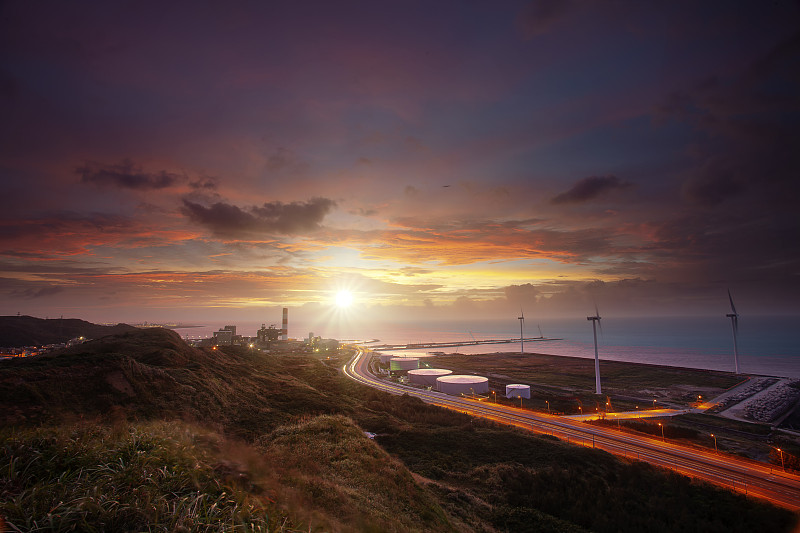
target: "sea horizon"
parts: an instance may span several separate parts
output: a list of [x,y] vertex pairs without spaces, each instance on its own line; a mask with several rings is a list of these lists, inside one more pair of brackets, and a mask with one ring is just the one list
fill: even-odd
[[[725,317],[674,317],[611,317],[603,319],[598,330],[598,348],[600,359],[734,372],[733,335],[730,320]],[[306,338],[310,334],[347,341],[377,340],[381,344],[397,344],[443,342],[465,342],[489,339],[515,339],[512,343],[473,345],[444,348],[440,351],[468,354],[520,352],[520,329],[518,320],[450,320],[404,321],[360,327],[353,324],[317,324],[313,326],[302,320],[290,321],[289,338]],[[740,372],[787,377],[800,377],[800,345],[792,335],[798,316],[757,316],[739,320],[738,343]],[[594,358],[594,346],[591,322],[585,319],[542,319],[526,319],[524,333],[526,338],[543,336],[550,340],[525,342],[525,352],[588,358]],[[176,329],[185,338],[209,337],[220,325]],[[242,322],[237,325],[237,333],[253,337],[262,322]],[[420,351],[438,351],[435,347]]]

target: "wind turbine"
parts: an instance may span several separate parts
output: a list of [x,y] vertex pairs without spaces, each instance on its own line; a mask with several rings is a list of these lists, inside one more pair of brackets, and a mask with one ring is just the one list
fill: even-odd
[[517,317],[520,322],[520,334],[521,350],[521,354],[524,354],[524,339],[523,335],[524,317],[524,313],[521,307],[521,316]]
[[596,306],[596,311],[595,316],[590,316],[586,319],[592,321],[593,327],[594,344],[595,352],[595,374],[596,394],[601,394],[601,386],[599,368],[599,360],[597,338],[597,326],[601,318],[598,311]]
[[738,328],[738,319],[739,315],[736,311],[732,297],[729,288],[728,293],[730,304],[731,309],[732,313],[725,315],[731,319],[733,335],[734,349],[735,372],[739,375],[738,348],[737,342]]

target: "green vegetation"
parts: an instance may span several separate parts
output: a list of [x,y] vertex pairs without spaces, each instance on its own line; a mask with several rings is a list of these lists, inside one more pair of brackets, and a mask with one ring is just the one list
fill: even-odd
[[71,426],[20,430],[3,430],[0,434],[0,464],[3,474],[0,478],[0,515],[5,516],[7,528],[26,531],[123,531],[149,529],[156,531],[217,531],[221,529],[245,531],[274,531],[282,527],[287,531],[285,518],[269,509],[256,494],[265,490],[247,480],[243,481],[229,474],[208,450],[195,444],[199,436],[187,426],[155,422],[113,428],[85,423]]
[[[356,384],[337,373],[347,354],[332,359],[261,354],[241,347],[206,352],[188,347],[172,331],[148,330],[82,345],[62,354],[0,363],[0,395],[3,445],[0,458],[0,516],[19,530],[284,531],[664,531],[687,530],[720,531],[790,531],[798,518],[792,513],[643,464],[623,461],[601,451],[570,446],[551,437],[538,436],[435,407],[408,396],[391,396]],[[378,434],[371,441],[363,431]]]
[[[385,531],[390,530],[411,531],[425,529],[440,531],[453,530],[444,512],[431,494],[416,483],[409,471],[368,438],[348,417],[323,415],[291,426],[284,426],[259,440],[268,459],[280,472],[279,479],[282,485],[291,486],[303,504],[302,508],[318,510],[307,519],[309,523],[323,523],[325,530],[341,530],[348,527],[360,531]],[[337,517],[331,524],[330,517]]]
[[[506,354],[464,355],[450,354],[436,358],[436,365],[459,372],[474,372],[484,375],[493,375],[503,383],[526,383],[556,390],[560,388],[571,392],[594,390],[594,361],[590,359],[540,354]],[[693,401],[700,394],[706,397],[713,392],[719,393],[742,382],[742,378],[731,373],[642,364],[623,363],[614,361],[601,361],[600,365],[604,391],[614,394],[627,394],[639,397],[643,389],[659,392],[659,397],[673,395],[671,391],[684,390],[670,399],[679,402]],[[503,375],[506,379],[498,377],[497,372]]]
[[[540,436],[482,421],[465,420],[455,412],[450,423],[431,425],[426,424],[428,406],[407,398],[398,430],[379,437],[379,443],[414,471],[446,487],[457,487],[479,498],[492,508],[473,507],[478,517],[501,529],[514,523],[525,531],[538,531],[550,528],[554,520],[598,532],[679,531],[789,531],[796,518],[792,514],[730,492],[643,463],[620,460],[602,451],[568,445],[552,437]],[[528,517],[547,516],[546,524],[530,523],[525,527],[515,518],[521,515]]]
[[88,338],[98,338],[108,335],[113,335],[136,330],[135,327],[124,324],[118,324],[114,326],[99,325],[77,319],[42,319],[29,316],[0,316],[0,347],[10,347],[37,346],[51,344],[62,343],[81,336]]

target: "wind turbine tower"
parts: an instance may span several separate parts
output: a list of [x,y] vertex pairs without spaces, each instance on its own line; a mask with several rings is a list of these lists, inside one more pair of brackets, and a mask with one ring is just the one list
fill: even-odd
[[524,318],[524,313],[521,308],[521,316],[517,318],[520,322],[520,334],[521,350],[521,354],[524,354],[524,338],[523,334]]
[[728,290],[729,301],[730,301],[731,312],[725,316],[731,319],[733,335],[734,349],[734,354],[735,370],[736,374],[739,374],[738,347],[737,341],[738,331],[738,318],[739,316],[735,308],[730,291]]
[[593,327],[594,342],[595,354],[595,372],[596,394],[601,394],[601,387],[599,367],[599,357],[598,353],[597,332],[597,326],[601,318],[596,307],[596,312],[595,316],[590,316],[586,319],[592,321]]

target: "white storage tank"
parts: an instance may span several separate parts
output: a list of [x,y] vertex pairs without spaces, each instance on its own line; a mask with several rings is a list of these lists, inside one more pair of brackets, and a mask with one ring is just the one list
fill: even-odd
[[488,393],[488,378],[479,376],[465,375],[445,375],[437,378],[436,383],[439,391],[452,395],[461,395],[484,394]]
[[381,364],[388,364],[390,361],[394,356],[395,355],[384,353],[380,353],[379,355],[379,359]]
[[506,387],[506,397],[510,399],[511,398],[523,398],[530,399],[530,386],[522,384],[507,384]]
[[415,385],[436,387],[437,378],[452,374],[452,370],[427,368],[423,369],[410,370],[408,373],[410,383]]
[[390,371],[394,372],[401,371],[408,371],[418,369],[419,365],[419,358],[403,357],[395,357],[390,360]]

